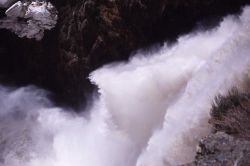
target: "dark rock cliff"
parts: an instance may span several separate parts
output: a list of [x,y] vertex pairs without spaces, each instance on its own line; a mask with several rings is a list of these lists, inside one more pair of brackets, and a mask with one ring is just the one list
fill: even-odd
[[[201,21],[205,19],[207,21],[203,23],[204,27],[210,26],[217,22],[224,15],[230,13],[239,11],[241,6],[249,3],[249,0],[209,0],[205,1],[197,0],[80,0],[55,0],[50,2],[55,4],[59,11],[59,21],[55,29],[46,33],[45,38],[40,42],[24,39],[20,39],[5,30],[0,30],[0,73],[2,82],[5,81],[22,84],[33,83],[51,90],[56,93],[60,100],[66,101],[73,106],[84,102],[84,96],[87,92],[91,92],[92,87],[87,78],[88,74],[95,69],[109,62],[128,59],[130,53],[139,48],[145,48],[153,44],[162,42],[166,40],[174,41],[178,35],[189,31]],[[3,17],[3,10],[0,13]]]

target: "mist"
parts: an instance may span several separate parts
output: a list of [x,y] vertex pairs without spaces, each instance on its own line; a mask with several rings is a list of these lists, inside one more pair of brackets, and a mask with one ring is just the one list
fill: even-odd
[[92,107],[82,113],[74,113],[70,110],[56,107],[49,101],[47,92],[33,86],[23,87],[16,89],[0,86],[0,166],[123,166],[163,166],[183,164],[193,160],[196,152],[196,147],[199,140],[210,132],[210,127],[208,123],[210,109],[214,98],[219,94],[224,94],[233,87],[237,87],[243,90],[244,81],[250,77],[250,8],[246,7],[240,16],[228,16],[214,29],[203,31],[197,30],[189,34],[180,37],[174,45],[166,44],[159,49],[146,52],[141,50],[126,63],[109,64],[91,73],[89,80],[98,87],[98,96],[94,98]]

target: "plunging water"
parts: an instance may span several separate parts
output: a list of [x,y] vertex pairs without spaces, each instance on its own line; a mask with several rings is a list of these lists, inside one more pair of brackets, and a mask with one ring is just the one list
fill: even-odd
[[139,52],[127,63],[120,63],[107,65],[93,72],[90,76],[91,81],[99,87],[99,97],[94,99],[94,106],[80,114],[75,114],[63,108],[56,108],[46,97],[46,92],[33,87],[25,87],[14,90],[6,87],[0,87],[0,166],[165,166],[182,164],[194,160],[197,142],[211,130],[208,124],[209,112],[213,100],[216,95],[225,93],[234,86],[243,88],[244,81],[250,77],[250,8],[245,8],[242,16],[227,16],[218,27],[208,31],[197,31],[179,38],[177,43],[172,47],[166,44],[157,51],[147,52]]

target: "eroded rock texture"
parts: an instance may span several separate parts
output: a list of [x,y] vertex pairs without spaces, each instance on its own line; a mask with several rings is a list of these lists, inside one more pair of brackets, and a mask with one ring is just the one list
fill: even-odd
[[190,164],[186,164],[185,166],[246,166],[250,165],[250,142],[248,141],[242,141],[222,132],[219,132],[215,134],[212,134],[202,140],[201,141],[198,147],[198,150],[195,162]]
[[12,31],[13,32],[19,36],[17,37],[26,37],[31,39],[34,38],[37,40],[41,40],[43,38],[45,29],[46,30],[50,30],[55,27],[55,26],[57,22],[57,11],[55,7],[49,2],[41,1],[31,1],[23,2],[19,1],[14,4],[5,12],[7,16],[1,20],[0,21],[0,28],[5,28]]

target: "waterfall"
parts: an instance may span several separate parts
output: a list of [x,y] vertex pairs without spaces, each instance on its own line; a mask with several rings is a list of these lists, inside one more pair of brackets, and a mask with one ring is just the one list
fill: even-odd
[[244,90],[244,82],[250,78],[250,7],[245,7],[240,16],[226,16],[218,26],[210,30],[197,30],[189,34],[179,37],[174,45],[165,44],[161,48],[144,51],[140,50],[127,62],[109,64],[91,73],[89,79],[99,88],[98,97],[94,97],[93,106],[81,113],[75,113],[65,108],[59,108],[54,106],[47,97],[47,92],[33,86],[23,87],[16,89],[8,87],[0,86],[0,166],[169,166],[186,163],[193,160],[196,152],[196,147],[200,139],[211,131],[208,122],[211,105],[216,95],[224,94],[234,86]]

